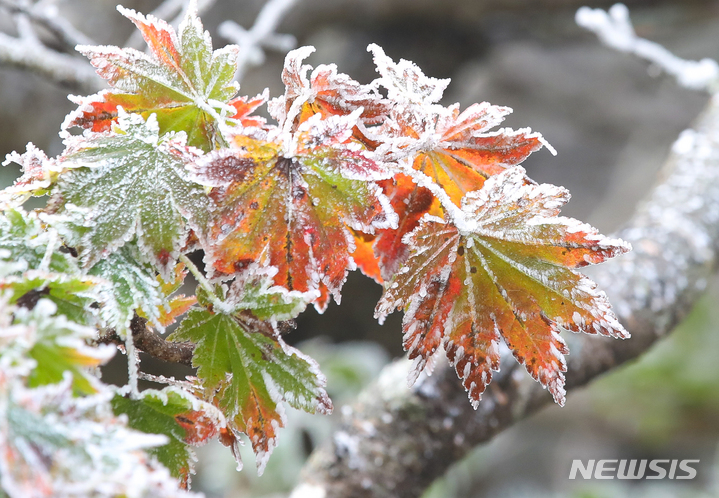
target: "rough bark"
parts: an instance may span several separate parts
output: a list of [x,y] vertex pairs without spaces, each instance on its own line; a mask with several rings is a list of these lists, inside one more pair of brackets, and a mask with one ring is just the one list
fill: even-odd
[[[135,315],[130,325],[134,344],[137,349],[165,362],[184,364],[185,365],[192,366],[192,357],[194,349],[194,345],[190,343],[176,343],[167,341],[155,331],[147,327],[147,320]],[[112,343],[123,346],[125,342],[113,329],[99,339],[99,343]]]
[[[377,381],[362,394],[352,408],[344,411],[343,423],[328,444],[313,453],[303,472],[301,481],[292,498],[417,497],[453,463],[465,456],[473,447],[486,441],[551,401],[551,397],[510,358],[506,358],[476,411],[472,409],[456,375],[445,365],[439,365],[432,376],[421,378],[411,390],[404,386],[410,362],[402,359],[386,367]],[[634,252],[596,268],[591,275],[608,294],[622,322],[633,335],[625,341],[587,336],[569,336],[571,354],[568,358],[567,389],[571,390],[584,385],[602,373],[642,354],[658,339],[668,333],[684,318],[704,289],[715,266],[719,244],[719,97],[715,97],[697,122],[694,131],[683,132],[668,159],[660,182],[627,225],[617,235],[633,244]]]

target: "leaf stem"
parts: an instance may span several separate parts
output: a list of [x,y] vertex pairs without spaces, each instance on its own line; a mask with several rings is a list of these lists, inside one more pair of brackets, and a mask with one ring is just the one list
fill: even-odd
[[185,254],[181,254],[178,259],[185,265],[195,278],[200,286],[206,291],[209,299],[214,307],[219,311],[226,314],[230,314],[235,310],[232,306],[222,300],[216,295],[215,290],[212,285],[191,260]]
[[128,383],[130,390],[130,397],[133,399],[139,399],[140,395],[138,385],[138,374],[139,370],[138,366],[139,360],[134,343],[134,338],[131,330],[125,330],[125,348],[128,364]]

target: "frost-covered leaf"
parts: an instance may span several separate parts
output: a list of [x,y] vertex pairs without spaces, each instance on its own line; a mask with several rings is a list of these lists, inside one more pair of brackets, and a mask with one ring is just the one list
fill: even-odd
[[232,45],[213,51],[209,33],[204,30],[195,8],[189,8],[177,32],[166,22],[119,6],[119,11],[136,25],[149,47],[150,54],[131,49],[108,46],[81,46],[77,49],[88,57],[100,76],[114,88],[86,98],[73,98],[80,108],[67,117],[64,127],[79,126],[97,131],[108,130],[118,115],[117,109],[119,105],[127,112],[140,113],[147,119],[152,113],[157,115],[161,133],[185,131],[189,144],[209,151],[222,142],[218,120],[233,114],[233,107],[227,105],[240,87],[233,81],[236,68],[238,47]]
[[[452,201],[458,206],[464,194],[481,188],[486,178],[499,173],[510,167],[520,164],[532,153],[540,149],[545,143],[541,135],[528,129],[513,130],[505,128],[494,131],[489,130],[501,122],[511,109],[483,103],[474,104],[461,113],[457,104],[436,115],[433,120],[414,123],[397,116],[401,135],[413,137],[416,133],[418,143],[409,145],[410,149],[417,147],[417,152],[413,164],[414,169],[421,171],[431,178],[446,191]],[[428,136],[432,136],[432,140],[421,144]]]
[[397,229],[386,229],[378,230],[373,243],[374,264],[378,266],[382,280],[389,280],[404,262],[409,254],[409,247],[402,241],[404,236],[416,228],[421,217],[427,213],[441,217],[442,209],[438,201],[428,189],[417,185],[409,176],[399,173],[393,178],[380,183],[384,192],[390,200],[393,209],[398,217],[398,224]]
[[207,260],[216,273],[228,275],[243,271],[255,262],[277,268],[275,283],[288,289],[303,292],[318,290],[323,283],[337,301],[348,270],[355,268],[350,255],[354,249],[352,237],[345,225],[363,232],[371,233],[377,228],[393,226],[396,218],[387,201],[374,181],[392,175],[384,166],[373,161],[360,145],[350,139],[358,114],[358,110],[352,116],[333,116],[323,120],[317,115],[301,125],[297,132],[278,142],[267,141],[238,136],[233,139],[234,148],[209,153],[189,167],[196,181],[214,188],[210,195],[214,202],[208,225],[194,227],[201,237]]
[[23,155],[13,152],[7,155],[2,165],[6,166],[12,163],[18,164],[22,169],[22,175],[12,185],[0,191],[0,211],[20,206],[31,196],[41,196],[47,194],[50,188],[57,178],[62,169],[54,159],[49,159],[44,152],[29,142]]
[[278,270],[271,267],[263,271],[256,270],[251,276],[244,275],[233,282],[227,293],[226,301],[233,311],[250,311],[252,315],[260,320],[275,321],[284,321],[293,319],[305,310],[306,306],[318,296],[319,292],[306,292],[290,291],[280,286],[272,285],[273,279]]
[[364,275],[371,278],[381,284],[383,280],[381,276],[381,271],[373,248],[375,236],[355,231],[352,231],[354,238],[355,249],[352,255],[354,262]]
[[111,392],[106,390],[96,395],[80,398],[73,397],[70,377],[58,384],[28,389],[19,378],[9,377],[3,372],[0,376],[0,456],[0,493],[11,498],[38,498],[79,497],[114,498],[119,496],[165,498],[198,497],[180,490],[178,481],[163,467],[147,456],[145,450],[167,443],[166,436],[145,434],[128,428],[123,420],[112,413],[110,405]]
[[214,401],[224,414],[235,437],[240,433],[247,434],[257,457],[258,472],[262,472],[276,443],[278,429],[284,425],[284,411],[280,401],[285,401],[293,407],[312,413],[328,413],[333,408],[324,388],[325,380],[316,363],[285,343],[276,331],[266,322],[260,322],[244,314],[218,314],[203,309],[191,311],[170,339],[176,341],[191,341],[196,343],[192,364],[198,368],[198,375],[208,399]]
[[[175,268],[174,274],[172,279],[165,281],[159,274],[157,277],[165,302],[157,308],[159,315],[158,322],[163,327],[167,327],[175,322],[177,318],[187,312],[197,301],[196,296],[185,296],[184,294],[172,295],[178,291],[184,282],[187,272],[184,265],[180,263]],[[141,310],[137,313],[144,318],[149,318],[148,314]]]
[[[452,202],[458,205],[465,194],[480,189],[487,178],[524,161],[531,153],[540,149],[545,143],[540,134],[524,129],[516,131],[505,129],[489,132],[490,128],[496,126],[510,110],[485,103],[475,104],[460,114],[458,104],[447,109],[437,108],[433,115],[418,120],[416,115],[407,113],[396,113],[383,125],[385,135],[389,137],[384,150],[405,146],[407,151],[414,151],[404,159],[410,161],[413,169],[421,172],[442,188]],[[379,233],[375,249],[384,279],[390,278],[407,257],[407,248],[402,242],[403,236],[415,228],[423,213],[439,214],[443,211],[441,205],[424,186],[413,184],[407,176],[398,175],[392,183],[386,181],[383,186],[400,218],[400,228],[395,231],[383,231]]]
[[166,305],[166,295],[156,277],[156,273],[151,264],[143,263],[137,245],[129,243],[96,264],[88,273],[107,280],[112,284],[102,291],[100,314],[107,327],[115,329],[121,333],[127,330],[137,309],[142,310],[145,317],[153,324],[162,329],[161,316],[161,311]]
[[22,363],[26,357],[35,361],[26,374],[28,385],[34,387],[61,382],[67,373],[71,374],[73,391],[77,394],[88,394],[96,392],[99,380],[87,372],[87,368],[97,366],[111,358],[116,349],[112,346],[89,347],[85,341],[96,336],[95,329],[74,323],[64,315],[58,314],[58,307],[49,299],[40,299],[32,309],[18,307],[14,309],[13,330],[7,330],[8,334],[0,338],[0,362],[11,364]]
[[[382,75],[377,81],[388,90],[390,97],[396,104],[380,127],[373,129],[369,136],[376,142],[377,156],[390,158],[407,164],[440,186],[452,202],[458,205],[465,194],[480,189],[487,178],[521,163],[532,153],[547,145],[541,135],[528,129],[513,130],[505,128],[492,131],[512,109],[486,103],[474,104],[461,113],[457,103],[447,108],[437,104],[449,81],[426,77],[417,66],[405,59],[395,64],[377,45],[371,45],[378,71]],[[428,213],[442,216],[442,206],[423,186],[413,185],[406,178],[396,177],[393,182],[384,182],[383,187],[399,217],[399,229],[395,231],[380,231],[374,248],[384,280],[391,277],[407,257],[408,251],[402,240],[403,236],[414,229],[423,214]]]
[[30,309],[34,307],[40,299],[47,299],[56,304],[57,313],[66,316],[70,321],[83,325],[95,325],[95,314],[93,308],[94,304],[99,300],[104,287],[103,282],[90,276],[77,276],[58,273],[52,273],[35,270],[30,270],[21,274],[8,277],[0,278],[0,290],[10,290],[10,303]]
[[439,102],[450,81],[449,79],[438,79],[426,76],[417,65],[410,61],[402,59],[397,64],[392,59],[386,56],[382,48],[375,44],[370,44],[367,49],[373,53],[376,68],[380,74],[379,83],[387,89],[389,100],[404,104],[433,104]]
[[170,275],[187,234],[183,215],[192,212],[196,219],[206,212],[206,196],[202,187],[186,179],[184,167],[185,156],[196,157],[192,149],[185,147],[182,135],[159,139],[157,122],[153,114],[146,123],[141,116],[122,114],[113,134],[99,134],[68,139],[68,149],[62,157],[62,163],[73,164],[76,168],[64,174],[53,191],[51,205],[59,221],[57,225],[65,237],[77,239],[70,241],[78,251],[80,259],[86,268],[107,257],[136,236],[138,245],[144,258],[152,263],[165,275]]
[[62,245],[55,234],[43,228],[42,224],[35,213],[28,213],[19,208],[5,211],[0,214],[0,249],[5,250],[5,254],[0,259],[17,263],[22,266],[23,270],[44,268],[45,270],[57,273],[74,274],[79,273],[76,261]]
[[345,74],[337,72],[337,68],[334,64],[317,66],[308,78],[307,74],[313,67],[301,64],[315,49],[309,45],[291,51],[287,54],[281,80],[285,85],[285,95],[270,102],[270,113],[279,122],[281,127],[288,126],[294,129],[316,113],[324,117],[335,115],[347,115],[361,108],[360,120],[366,124],[379,124],[390,110],[390,103],[381,96],[373,85],[362,85]]
[[263,93],[251,98],[245,96],[237,97],[227,104],[235,109],[235,114],[230,117],[246,128],[263,128],[267,122],[263,117],[251,114],[267,101],[270,92],[266,89]]
[[163,434],[169,439],[167,444],[150,449],[148,453],[155,456],[170,471],[173,476],[179,479],[184,488],[188,488],[194,468],[195,455],[190,446],[200,446],[218,435],[219,429],[225,425],[224,417],[214,406],[196,398],[185,390],[174,387],[168,387],[160,391],[149,389],[142,392],[139,399],[132,399],[118,395],[112,399],[112,407],[116,415],[124,414],[128,415],[128,426],[148,434]]
[[409,259],[387,286],[375,314],[381,319],[397,308],[404,309],[403,327],[405,348],[416,361],[411,381],[415,379],[430,358],[442,344],[469,394],[470,400],[476,406],[493,373],[499,366],[499,342],[502,338],[531,375],[550,391],[559,405],[564,403],[564,379],[566,346],[559,334],[560,329],[624,338],[629,336],[615,316],[605,295],[593,282],[573,269],[601,262],[630,250],[629,245],[620,240],[606,238],[591,227],[569,218],[557,217],[560,207],[568,201],[570,195],[565,189],[551,185],[527,185],[522,167],[515,167],[488,179],[481,190],[466,195],[462,201],[463,230],[437,217],[425,216],[418,227],[405,238],[411,250]]

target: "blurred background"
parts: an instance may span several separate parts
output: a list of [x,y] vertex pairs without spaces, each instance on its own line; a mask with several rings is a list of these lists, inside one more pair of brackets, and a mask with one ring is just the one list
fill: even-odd
[[[556,158],[544,149],[523,164],[533,179],[566,186],[574,197],[563,213],[590,222],[604,232],[613,232],[629,218],[637,202],[650,189],[675,137],[699,114],[709,96],[685,90],[644,62],[609,50],[574,24],[574,14],[580,5],[607,8],[612,2],[569,0],[298,0],[277,31],[294,35],[299,45],[315,45],[309,64],[336,63],[339,70],[366,84],[376,77],[367,44],[380,43],[390,57],[414,60],[427,75],[452,79],[443,104],[489,101],[515,109],[505,125],[539,130],[558,151]],[[565,409],[553,405],[477,450],[431,487],[426,497],[444,497],[719,497],[719,286],[715,283],[680,328],[639,360],[570,395]],[[263,477],[257,478],[250,449],[244,453],[246,469],[238,473],[227,449],[214,444],[201,448],[193,487],[211,497],[285,497],[309,452],[330,434],[342,407],[394,357],[401,355],[400,313],[379,326],[371,315],[382,288],[357,273],[349,276],[341,307],[334,304],[322,316],[308,309],[287,339],[320,362],[337,410],[332,417],[311,416],[292,411]],[[57,133],[64,116],[75,107],[65,98],[69,91],[31,73],[0,66],[0,154],[23,150],[29,140],[53,156],[63,147]],[[719,57],[719,0],[639,1],[627,1],[638,35],[659,42],[684,58]],[[700,459],[697,478],[692,481],[571,481],[567,478],[573,459]],[[123,45],[134,27],[116,12],[114,0],[58,0],[58,6],[74,25],[97,43]],[[217,47],[228,42],[217,34],[217,25],[228,18],[249,29],[264,3],[260,0],[219,0],[202,18]],[[269,52],[263,65],[249,69],[242,81],[241,94],[255,95],[268,86],[272,97],[283,93],[280,75],[284,53]],[[181,376],[192,372],[145,358],[143,370]],[[121,356],[104,372],[110,381],[124,382]],[[147,13],[159,6],[159,1],[127,0],[123,5]],[[9,184],[18,172],[11,165],[0,171],[0,186]],[[0,30],[14,35],[10,16],[0,8]]]

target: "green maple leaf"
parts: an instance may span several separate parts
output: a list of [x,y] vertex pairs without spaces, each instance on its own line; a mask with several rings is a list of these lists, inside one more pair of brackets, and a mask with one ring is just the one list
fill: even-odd
[[42,298],[48,299],[56,305],[58,314],[63,315],[74,322],[83,325],[93,325],[95,320],[91,306],[99,299],[100,293],[97,286],[102,282],[92,277],[74,276],[64,274],[48,273],[31,269],[20,276],[10,276],[0,280],[0,289],[10,289],[12,293],[9,303],[31,308]]
[[58,307],[48,299],[41,299],[32,309],[17,308],[14,314],[13,326],[27,326],[27,331],[8,343],[4,343],[0,356],[7,354],[11,356],[20,354],[35,360],[35,364],[29,373],[28,382],[30,388],[50,384],[56,384],[62,381],[66,372],[71,373],[74,394],[90,394],[96,392],[95,384],[98,380],[86,371],[90,367],[95,367],[108,360],[114,354],[115,348],[111,346],[91,347],[86,344],[86,340],[95,337],[95,329],[72,322],[66,316],[57,314]]
[[127,244],[105,259],[101,260],[90,270],[90,274],[107,279],[112,285],[104,289],[100,313],[107,326],[114,328],[119,331],[127,330],[136,310],[141,309],[150,322],[161,329],[159,307],[164,306],[166,298],[160,284],[157,279],[155,269],[149,264],[143,262],[137,246],[133,244]]
[[187,234],[183,213],[193,211],[196,219],[206,212],[206,198],[203,188],[185,178],[183,154],[193,154],[192,150],[185,146],[182,134],[160,137],[157,122],[153,114],[146,123],[141,116],[122,113],[114,134],[95,134],[68,140],[68,148],[61,161],[74,164],[74,168],[62,176],[53,192],[51,207],[57,216],[55,225],[77,250],[82,263],[87,268],[107,257],[135,236],[141,253],[165,275],[170,274]]
[[[0,248],[6,252],[2,259],[22,264],[27,269],[39,269],[47,255],[45,270],[58,273],[75,274],[80,273],[74,258],[66,252],[61,252],[61,244],[56,238],[53,242],[51,233],[44,229],[40,221],[35,213],[28,213],[20,208],[8,210],[0,214]],[[48,247],[51,243],[50,252],[48,255]]]
[[139,113],[147,118],[153,113],[157,114],[161,132],[185,131],[190,145],[210,150],[223,142],[218,129],[218,119],[227,109],[231,118],[237,111],[229,101],[238,91],[239,85],[233,81],[237,65],[238,46],[232,45],[213,51],[211,39],[199,19],[195,8],[190,8],[177,33],[167,22],[118,6],[119,11],[136,25],[149,47],[149,54],[132,49],[109,46],[79,46],[78,50],[88,57],[100,76],[109,82],[114,88],[86,98],[74,99],[81,107],[67,118],[65,126],[79,126],[98,131],[108,130],[118,115],[118,105],[128,112]]
[[224,424],[224,419],[215,407],[196,398],[187,392],[175,387],[167,387],[160,391],[151,389],[143,391],[139,399],[131,399],[116,395],[111,402],[115,415],[126,414],[131,428],[150,434],[162,434],[168,436],[168,444],[147,450],[168,468],[173,476],[180,479],[185,488],[189,483],[195,459],[191,446],[200,446],[217,435],[219,430]]
[[27,213],[20,209],[12,209],[0,214],[0,260],[14,267],[12,271],[0,277],[0,290],[9,290],[9,302],[30,309],[42,298],[48,299],[55,303],[58,314],[64,315],[73,322],[84,325],[94,325],[94,314],[91,305],[99,299],[99,279],[81,275],[75,258],[70,255],[61,244],[58,235],[51,229],[45,229],[35,213]]
[[328,413],[333,407],[324,389],[325,381],[316,363],[295,349],[287,345],[268,322],[259,322],[248,313],[226,314],[214,314],[208,310],[201,309],[190,312],[176,332],[169,337],[174,341],[193,341],[196,345],[192,364],[198,368],[198,376],[208,396],[224,413],[233,432],[247,434],[257,457],[258,472],[262,472],[276,441],[278,428],[284,426],[284,414],[280,402],[284,400],[293,407],[311,413]]

